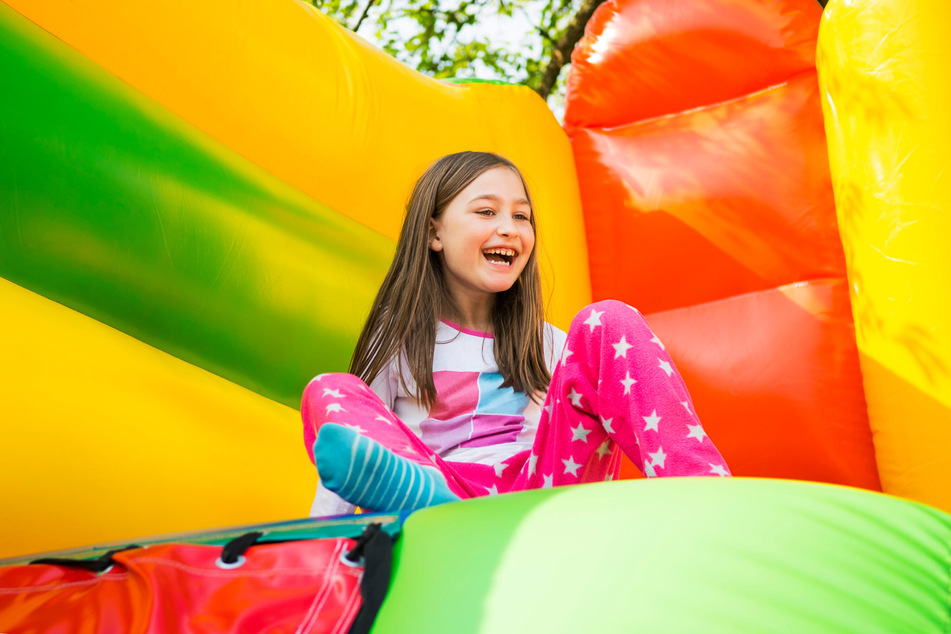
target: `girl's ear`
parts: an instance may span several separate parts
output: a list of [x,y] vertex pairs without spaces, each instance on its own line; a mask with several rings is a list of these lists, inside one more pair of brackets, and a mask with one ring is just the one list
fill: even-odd
[[435,252],[439,252],[443,248],[439,237],[437,233],[437,224],[435,219],[430,218],[429,249]]

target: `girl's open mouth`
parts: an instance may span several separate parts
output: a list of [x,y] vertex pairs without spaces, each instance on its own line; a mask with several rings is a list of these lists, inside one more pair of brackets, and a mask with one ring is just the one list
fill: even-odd
[[517,252],[513,249],[501,248],[485,249],[483,252],[484,257],[490,262],[494,264],[499,264],[509,266],[512,264],[517,256]]

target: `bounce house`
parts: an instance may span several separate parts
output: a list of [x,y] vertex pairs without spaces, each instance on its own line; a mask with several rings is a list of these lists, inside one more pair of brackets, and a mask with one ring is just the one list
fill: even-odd
[[[625,631],[636,626],[672,631],[947,631],[951,527],[951,250],[951,180],[951,90],[943,78],[951,50],[939,27],[951,23],[951,9],[936,0],[832,0],[824,11],[814,0],[608,0],[597,10],[573,55],[563,127],[535,93],[519,85],[436,81],[405,67],[299,0],[126,3],[2,0],[0,51],[8,89],[0,105],[0,387],[3,496],[0,557],[18,565],[43,552],[81,549],[157,535],[268,523],[279,534],[307,514],[317,477],[300,442],[299,393],[315,373],[343,370],[392,253],[411,184],[434,158],[463,149],[499,151],[524,170],[535,204],[550,321],[563,328],[591,299],[616,298],[638,307],[667,346],[692,393],[697,412],[737,478],[642,480],[627,463],[624,481],[469,500],[385,520],[402,525],[392,583],[373,632]],[[38,608],[5,583],[0,569],[0,630],[13,632],[3,613]]]

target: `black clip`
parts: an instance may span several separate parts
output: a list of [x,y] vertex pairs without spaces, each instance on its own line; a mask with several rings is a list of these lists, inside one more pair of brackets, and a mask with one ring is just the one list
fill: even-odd
[[256,543],[258,539],[265,534],[260,531],[253,531],[235,538],[226,543],[219,558],[217,559],[216,564],[220,569],[230,569],[240,567],[247,559],[243,556],[247,550]]
[[123,551],[141,547],[133,544],[117,549],[109,551],[95,559],[87,560],[83,560],[63,558],[41,558],[30,562],[30,564],[39,564],[60,566],[81,569],[96,573],[102,573],[106,571],[116,563],[112,557],[116,554]]
[[354,566],[364,566],[364,552],[368,543],[378,534],[382,531],[382,527],[380,523],[372,523],[367,526],[364,531],[356,540],[356,542],[351,550],[344,554],[342,559],[344,563]]

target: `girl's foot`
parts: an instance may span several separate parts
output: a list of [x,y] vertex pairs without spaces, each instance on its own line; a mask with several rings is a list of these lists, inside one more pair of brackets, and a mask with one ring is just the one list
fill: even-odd
[[372,440],[347,427],[332,423],[325,423],[320,428],[314,447],[314,459],[323,485],[347,501],[370,511],[386,511],[413,510],[460,499],[449,489],[442,475],[434,469],[426,468],[400,456]]

